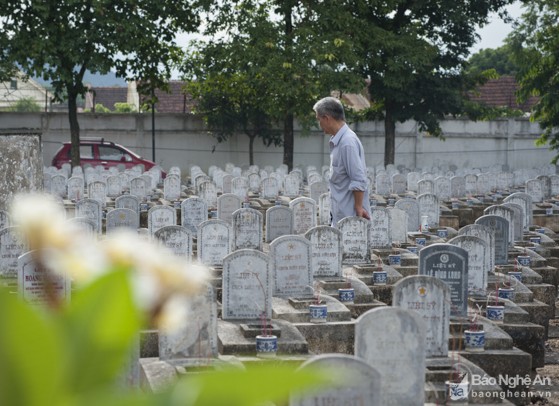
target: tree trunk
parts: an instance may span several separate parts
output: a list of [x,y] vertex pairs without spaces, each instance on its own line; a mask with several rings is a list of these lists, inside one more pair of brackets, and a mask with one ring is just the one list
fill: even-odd
[[249,139],[249,165],[254,165],[254,153],[253,149],[254,139],[256,138],[256,134],[252,135],[248,135]]
[[391,109],[387,104],[385,115],[385,141],[384,164],[385,167],[390,164],[394,164],[395,160],[395,121],[394,121]]
[[[292,103],[287,96],[284,113],[284,147],[283,164],[287,165],[290,172],[293,167],[294,134],[294,115],[292,111]],[[292,62],[293,26],[293,22],[292,9],[294,6],[293,2],[283,2],[285,23],[285,43],[286,59],[288,62]]]
[[71,141],[71,166],[74,167],[80,166],[80,131],[77,114],[77,94],[72,87],[67,87],[68,99],[68,114],[70,127]]
[[294,116],[292,112],[287,112],[284,119],[284,131],[283,140],[284,144],[283,163],[288,166],[288,170],[291,171],[293,168],[294,137]]

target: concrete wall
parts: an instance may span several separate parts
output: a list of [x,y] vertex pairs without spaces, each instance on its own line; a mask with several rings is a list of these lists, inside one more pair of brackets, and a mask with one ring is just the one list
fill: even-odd
[[[463,119],[448,119],[441,123],[445,140],[433,137],[419,131],[414,121],[396,125],[396,165],[424,169],[439,165],[455,165],[459,168],[484,168],[499,164],[506,165],[511,169],[538,167],[548,164],[555,154],[544,147],[536,147],[534,142],[541,133],[539,125],[524,118],[495,120],[487,122],[474,122]],[[248,163],[248,138],[243,135],[238,135],[223,143],[218,144],[205,128],[201,119],[191,114],[156,114],[156,162],[166,168],[177,165],[186,171],[191,165],[198,165],[206,171],[210,165],[224,166],[228,161],[240,166]],[[126,146],[148,159],[152,158],[151,114],[79,114],[81,137],[102,137]],[[69,125],[67,115],[63,113],[34,114],[30,113],[0,113],[0,133],[25,130],[42,133],[43,156],[45,164],[49,164],[61,143],[70,139]],[[317,128],[304,137],[298,129],[295,140],[294,165],[312,165],[320,167],[329,163],[328,139]],[[367,122],[352,125],[363,142],[369,166],[381,166],[384,160],[384,130],[382,122]],[[279,147],[265,147],[260,140],[255,140],[255,163],[260,166],[269,165],[277,166],[282,163],[283,149]]]

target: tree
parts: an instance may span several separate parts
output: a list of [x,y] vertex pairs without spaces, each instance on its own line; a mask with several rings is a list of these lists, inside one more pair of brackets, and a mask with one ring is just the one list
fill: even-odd
[[348,49],[341,38],[335,47],[330,47],[324,36],[331,34],[316,29],[317,14],[315,9],[321,1],[241,0],[226,0],[217,4],[209,2],[206,10],[208,14],[204,34],[212,40],[197,45],[197,51],[185,65],[184,70],[189,80],[196,78],[197,82],[188,87],[199,99],[199,108],[208,122],[216,124],[223,128],[236,124],[239,129],[247,128],[257,136],[262,136],[266,143],[279,141],[273,132],[262,130],[276,124],[283,129],[282,141],[284,149],[283,163],[291,169],[293,165],[294,133],[294,120],[296,116],[307,130],[315,121],[312,106],[319,98],[330,93],[332,89],[355,89],[363,85],[363,78],[347,74],[340,63],[343,51]]
[[178,30],[189,31],[197,27],[198,19],[189,1],[162,0],[158,1],[144,0],[127,1],[123,0],[74,1],[70,0],[43,2],[22,2],[18,0],[0,0],[0,24],[4,33],[0,38],[3,62],[10,64],[16,63],[29,76],[42,76],[44,80],[52,81],[55,99],[62,101],[67,99],[72,147],[71,154],[73,167],[79,165],[79,128],[76,100],[87,91],[82,79],[87,69],[94,73],[106,73],[111,69],[116,69],[117,76],[133,79],[147,78],[150,86],[161,87],[170,76],[172,64],[181,59],[181,54],[173,39]]
[[469,49],[477,39],[476,28],[488,22],[488,13],[500,10],[513,0],[498,0],[492,1],[478,0],[458,2],[454,0],[423,1],[401,0],[391,0],[380,2],[347,0],[326,2],[320,10],[323,30],[328,30],[351,42],[355,57],[347,62],[348,68],[370,81],[369,90],[374,105],[365,117],[370,118],[383,118],[385,125],[385,165],[394,164],[395,152],[395,124],[412,118],[418,122],[420,130],[439,136],[441,131],[438,122],[449,114],[459,114],[462,110],[464,90],[474,86],[475,80],[462,74]]
[[29,97],[25,97],[18,100],[11,106],[10,111],[19,112],[41,112],[41,107],[33,98]]
[[493,68],[498,75],[515,75],[518,69],[511,56],[512,51],[510,45],[506,44],[495,49],[483,49],[471,56],[468,61],[468,70],[471,72],[482,72]]
[[[539,100],[533,108],[531,119],[538,122],[544,131],[538,141],[538,145],[544,145],[549,142],[550,149],[559,150],[559,66],[557,62],[559,58],[559,5],[557,1],[535,0],[528,2],[524,2],[526,9],[519,24],[507,39],[507,43],[511,46],[514,60],[519,67],[517,76],[520,85],[519,98],[522,102],[532,95],[538,96]],[[559,154],[554,158],[553,163],[558,162]]]

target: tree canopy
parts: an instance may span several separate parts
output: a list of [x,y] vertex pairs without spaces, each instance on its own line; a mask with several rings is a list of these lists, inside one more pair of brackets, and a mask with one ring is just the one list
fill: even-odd
[[[348,50],[342,39],[331,37],[328,31],[320,31],[317,22],[320,1],[303,2],[299,1],[225,0],[217,4],[211,1],[207,8],[208,17],[204,34],[211,40],[196,43],[196,51],[188,57],[183,69],[187,79],[193,82],[188,88],[199,100],[199,110],[209,123],[222,129],[221,134],[226,135],[237,128],[250,136],[261,136],[266,144],[282,142],[284,147],[283,163],[291,168],[293,164],[293,129],[295,116],[307,129],[316,122],[311,108],[319,98],[329,94],[332,89],[357,89],[364,85],[363,78],[348,74],[340,62],[344,59],[340,56]],[[278,125],[284,130],[281,139],[271,130],[274,125]]]
[[[525,10],[517,27],[507,38],[507,42],[513,51],[513,58],[519,69],[517,76],[520,84],[519,98],[522,102],[532,95],[538,96],[539,100],[534,107],[531,119],[538,122],[544,131],[539,140],[540,145],[549,144],[552,150],[559,150],[559,18],[559,5],[557,1],[542,0],[524,1]],[[559,158],[559,154],[553,159],[555,164]]]
[[484,1],[480,0],[457,2],[453,0],[423,1],[393,0],[379,2],[346,0],[331,2],[331,7],[323,9],[324,16],[321,20],[324,29],[334,30],[350,42],[355,56],[349,63],[352,71],[370,80],[369,92],[374,103],[368,117],[383,117],[385,124],[385,165],[394,163],[395,149],[395,124],[410,119],[417,120],[420,129],[435,135],[440,134],[439,120],[448,114],[462,113],[465,91],[476,84],[475,78],[464,75],[464,66],[470,48],[477,40],[476,28],[488,22],[489,13],[500,10],[513,0]]
[[79,129],[76,100],[87,91],[82,80],[87,69],[94,73],[106,73],[113,68],[118,76],[133,79],[143,79],[148,88],[163,87],[171,72],[172,65],[180,59],[180,50],[173,39],[178,30],[191,31],[197,27],[198,19],[190,1],[152,0],[96,0],[78,1],[68,0],[44,2],[37,2],[14,0],[0,0],[0,25],[4,28],[0,40],[2,61],[0,66],[17,64],[22,71],[31,76],[39,76],[52,82],[54,95],[57,100],[68,100],[68,105],[72,147],[72,165],[79,165]]
[[518,70],[516,64],[512,59],[512,50],[510,45],[506,44],[502,46],[494,49],[489,48],[481,50],[471,56],[468,61],[468,70],[471,72],[481,72],[493,69],[499,75],[515,75]]

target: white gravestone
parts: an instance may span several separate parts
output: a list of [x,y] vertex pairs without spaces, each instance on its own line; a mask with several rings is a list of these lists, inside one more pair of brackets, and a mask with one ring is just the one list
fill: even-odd
[[176,255],[185,258],[189,263],[191,260],[193,251],[192,242],[193,240],[191,232],[182,226],[174,225],[165,226],[157,230],[154,234],[155,239],[159,241]]
[[138,213],[133,210],[124,208],[116,208],[107,212],[106,223],[106,233],[108,234],[117,229],[126,228],[135,231],[139,228],[139,218]]
[[506,265],[508,262],[508,255],[509,237],[508,239],[509,226],[508,221],[503,217],[492,215],[485,215],[476,219],[475,224],[480,224],[489,227],[493,232],[495,245],[494,246],[494,250],[495,265]]
[[289,205],[293,212],[294,224],[294,234],[304,234],[311,228],[317,225],[316,202],[312,199],[305,197],[298,197],[290,202]]
[[[302,370],[309,368],[316,370],[326,369],[336,371],[336,376],[332,376],[330,385],[319,390],[307,392],[303,395],[291,397],[289,406],[319,406],[336,405],[357,406],[361,405],[374,406],[381,406],[382,397],[381,388],[381,376],[379,372],[362,360],[352,356],[341,354],[330,354],[314,357],[302,364],[299,369]],[[343,385],[339,385],[338,376],[350,377]]]
[[440,215],[439,200],[436,195],[432,194],[423,194],[419,196],[418,195],[417,199],[419,207],[419,213],[420,219],[423,215],[428,217],[428,225],[431,227],[437,227],[439,224]]
[[102,230],[102,209],[100,201],[89,199],[84,199],[76,202],[75,214],[76,212],[76,217],[84,217],[90,219],[95,222],[96,228],[96,232],[100,234]]
[[169,206],[165,206],[161,205],[159,206],[155,206],[150,208],[148,212],[148,225],[149,235],[153,236],[156,231],[165,226],[176,225],[177,223],[176,214],[176,210]]
[[346,217],[337,222],[337,228],[342,233],[342,264],[347,265],[363,264],[370,263],[369,242],[369,229],[370,221],[361,217]]
[[53,272],[44,268],[43,266],[39,266],[34,260],[34,252],[27,252],[19,257],[18,262],[18,295],[20,299],[29,304],[36,306],[45,306],[55,300],[63,302],[69,302],[71,297],[71,282],[69,277],[58,272]]
[[179,176],[175,175],[168,175],[164,180],[164,199],[170,201],[174,201],[179,200],[181,191],[181,181]]
[[407,227],[408,231],[413,232],[418,231],[420,226],[419,207],[417,200],[410,198],[403,198],[405,199],[400,199],[396,202],[394,207],[398,209],[402,210],[407,213],[408,217],[408,222]]
[[18,237],[18,226],[9,226],[4,228],[0,229],[0,279],[17,279],[18,271],[18,259],[27,249],[26,244],[20,241]]
[[490,256],[488,250],[488,243],[478,237],[462,235],[453,238],[447,242],[450,244],[463,248],[468,254],[468,291],[470,296],[478,296],[483,297],[487,294],[488,274],[490,267]]
[[343,275],[342,268],[342,233],[338,229],[328,226],[316,226],[308,231],[304,236],[311,241],[311,251],[312,255],[311,262],[311,266],[314,277],[340,277]]
[[417,312],[424,322],[426,335],[426,357],[448,357],[449,328],[450,318],[450,289],[444,282],[434,277],[422,275],[413,275],[400,280],[394,285],[392,302],[393,306]]
[[232,216],[235,211],[241,208],[242,204],[242,200],[238,196],[231,193],[223,194],[217,198],[217,215],[218,219],[228,222],[230,224],[232,224]]
[[406,212],[397,208],[389,209],[391,225],[391,231],[392,241],[401,243],[407,241],[408,225],[408,216]]
[[232,228],[228,223],[217,219],[210,219],[199,224],[197,234],[197,258],[200,263],[209,266],[222,266],[224,257],[231,253],[232,239]]
[[281,206],[272,206],[266,212],[265,241],[270,242],[279,237],[285,235],[293,234],[293,212],[289,207]]
[[274,296],[289,297],[302,297],[312,295],[312,284],[313,278],[311,266],[311,244],[305,237],[291,235],[276,238],[270,245],[270,255],[272,262],[272,269],[274,285],[273,292]]
[[411,311],[394,307],[385,307],[367,311],[357,319],[355,327],[355,355],[363,360],[369,365],[378,370],[381,375],[382,406],[424,406],[426,351],[425,325],[419,315]]
[[272,276],[269,256],[257,250],[243,249],[231,253],[223,259],[222,320],[259,320],[264,314],[268,320],[272,315],[271,303],[272,291]]
[[386,248],[390,247],[392,243],[390,214],[388,209],[380,208],[376,208],[372,210],[369,228],[369,244],[370,248]]
[[201,222],[208,220],[208,208],[207,203],[203,200],[197,197],[191,197],[186,199],[181,202],[181,225],[189,230],[193,233],[196,233],[199,225]]
[[489,260],[488,271],[493,271],[495,266],[495,243],[494,232],[490,228],[480,224],[471,224],[460,229],[457,236],[471,236],[479,238],[484,241],[487,245],[488,249],[488,254]]
[[233,235],[233,250],[244,249],[252,249],[261,250],[263,242],[263,223],[262,214],[257,210],[250,208],[241,208],[233,213],[232,217]]

